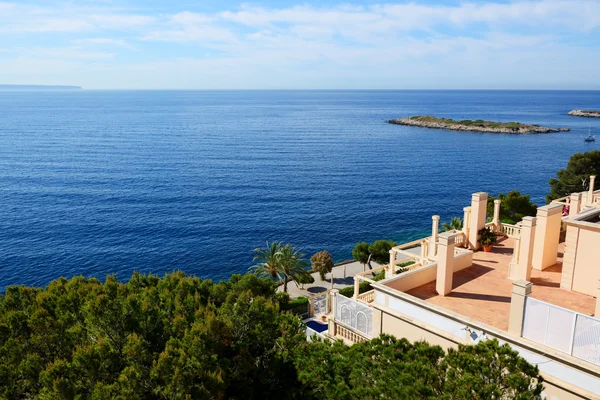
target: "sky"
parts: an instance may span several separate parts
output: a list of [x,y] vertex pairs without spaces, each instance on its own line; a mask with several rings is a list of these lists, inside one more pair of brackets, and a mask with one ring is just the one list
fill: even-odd
[[26,0],[7,2],[0,0],[0,84],[41,84],[78,85],[88,89],[600,89],[600,0],[430,1],[274,1],[242,2],[227,0],[74,0],[70,1]]

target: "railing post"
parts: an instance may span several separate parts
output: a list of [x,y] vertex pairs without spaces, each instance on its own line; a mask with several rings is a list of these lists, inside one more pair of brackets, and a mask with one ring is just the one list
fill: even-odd
[[453,276],[454,270],[454,263],[455,235],[447,232],[441,234],[439,237],[439,246],[438,261],[436,281],[436,290],[439,295],[444,296],[448,294],[452,291]]
[[431,257],[435,257],[436,253],[436,245],[439,229],[439,221],[440,217],[439,215],[436,215],[432,216],[432,235],[430,239],[429,249],[429,256]]
[[469,241],[470,223],[471,208],[470,206],[468,207],[464,207],[463,210],[464,214],[463,219],[463,232],[465,236],[465,248],[469,248],[469,244],[468,246]]
[[481,247],[478,241],[478,232],[485,226],[486,220],[486,213],[488,194],[484,192],[480,192],[472,194],[472,200],[470,220],[469,235],[468,240],[469,248],[473,250],[477,250]]
[[360,277],[356,275],[354,277],[354,288],[353,299],[356,300],[357,300],[359,294],[360,286]]
[[390,261],[385,273],[386,279],[390,278],[394,275],[395,271],[396,253],[393,249],[389,251],[390,257]]
[[569,216],[574,216],[578,214],[579,214],[582,202],[582,194],[580,193],[572,193],[570,197]]
[[591,175],[590,178],[589,188],[588,190],[587,203],[588,205],[592,205],[594,201],[593,199],[594,195],[594,188],[596,175]]
[[532,268],[539,270],[543,270],[556,264],[560,234],[562,217],[562,204],[551,204],[537,208],[537,227],[535,228],[534,251],[532,261]]
[[493,221],[495,228],[495,229],[497,233],[500,229],[500,212],[501,200],[498,199],[494,200],[494,208]]
[[523,325],[525,313],[526,299],[531,293],[532,289],[532,283],[523,280],[519,280],[513,283],[509,319],[509,333],[513,334],[520,337],[522,336]]

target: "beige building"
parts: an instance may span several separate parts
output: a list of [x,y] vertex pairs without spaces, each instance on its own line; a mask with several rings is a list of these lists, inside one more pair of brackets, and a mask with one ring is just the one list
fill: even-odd
[[[350,343],[367,340],[384,333],[413,340],[424,340],[447,348],[493,338],[508,344],[530,363],[537,364],[544,381],[546,399],[600,399],[600,252],[600,194],[591,190],[585,193],[577,193],[539,208],[535,217],[527,217],[517,225],[504,224],[499,221],[500,202],[496,200],[494,216],[486,216],[488,194],[473,193],[470,205],[464,208],[464,226],[462,230],[438,234],[439,216],[432,217],[432,236],[395,247],[390,252],[390,263],[379,268],[386,271],[386,279],[375,283],[369,278],[374,270],[355,275],[354,298],[345,298],[334,289],[317,300],[313,309],[328,314],[327,336],[342,339]],[[478,231],[484,227],[494,230],[501,238],[491,252],[479,251]],[[414,260],[407,272],[397,273],[399,261]],[[373,290],[359,295],[359,282],[370,281]],[[594,177],[590,177],[590,188],[594,187]]]

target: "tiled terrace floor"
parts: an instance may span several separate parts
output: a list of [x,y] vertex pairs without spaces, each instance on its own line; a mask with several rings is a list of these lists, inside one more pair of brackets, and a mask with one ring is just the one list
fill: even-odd
[[[508,268],[513,252],[513,239],[506,239],[496,245],[491,253],[477,252],[473,255],[473,266],[453,274],[453,292],[445,297],[439,296],[435,290],[435,281],[429,283],[411,290],[406,293],[477,320],[507,331],[508,325],[512,286],[512,281],[508,279]],[[533,270],[531,280],[533,284],[532,297],[553,304],[588,315],[592,315],[595,308],[595,297],[560,289],[560,282],[563,243],[559,247],[559,263],[543,271]]]

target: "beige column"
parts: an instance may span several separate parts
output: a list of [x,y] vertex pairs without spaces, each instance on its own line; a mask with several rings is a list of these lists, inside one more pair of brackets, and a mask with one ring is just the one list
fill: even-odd
[[533,255],[532,262],[532,268],[539,270],[543,270],[557,263],[558,247],[559,242],[562,217],[562,204],[551,204],[537,208],[536,224]]
[[386,279],[392,278],[395,272],[396,254],[395,250],[390,250],[389,252],[390,256],[390,260],[388,266],[385,270],[386,271],[385,273]]
[[582,202],[582,194],[580,193],[572,193],[570,197],[569,216],[573,216],[579,214],[581,208]]
[[532,283],[524,280],[519,280],[513,283],[509,319],[509,325],[508,332],[520,337],[522,333],[523,321],[525,310],[526,297],[530,295],[532,291]]
[[359,288],[360,280],[359,276],[354,275],[354,291],[353,298],[355,301],[358,297],[359,293]]
[[533,252],[536,227],[536,217],[524,217],[521,223],[520,248],[519,253],[518,272],[517,279],[529,281],[531,276]]
[[600,318],[600,278],[597,283],[596,298],[595,312],[594,314],[595,318]]
[[437,274],[436,277],[436,290],[439,295],[444,296],[448,294],[452,291],[453,276],[454,270],[454,260],[455,238],[456,234],[448,233],[442,233],[439,237]]
[[468,248],[468,242],[470,227],[470,221],[471,207],[464,207],[463,210],[464,214],[463,219],[463,231],[465,238],[465,247]]
[[423,261],[426,257],[427,259],[428,251],[428,242],[427,240],[423,240],[421,243],[420,253],[420,257]]
[[588,205],[592,205],[594,201],[593,199],[593,195],[595,183],[595,180],[596,176],[591,174],[590,179],[588,193],[587,199],[587,203]]
[[468,245],[470,249],[475,250],[479,249],[480,246],[478,240],[478,231],[484,227],[486,222],[486,213],[488,194],[484,192],[479,192],[472,195],[472,200],[470,218],[470,223],[468,241]]
[[495,200],[494,201],[494,207],[493,222],[496,228],[496,232],[500,230],[500,212],[501,200],[497,199]]
[[435,215],[433,216],[432,217],[432,234],[430,239],[429,248],[429,256],[433,258],[436,254],[436,244],[438,236],[439,228],[439,221],[440,217],[439,215]]
[[330,313],[328,317],[328,335],[333,338],[335,335],[335,329],[336,331],[335,322],[336,302],[338,293],[339,293],[337,289],[332,289],[329,293],[329,299]]
[[509,264],[508,278],[514,281],[519,280],[519,265],[520,243],[520,238],[515,236],[513,243],[514,243],[513,248],[513,255],[511,260]]

